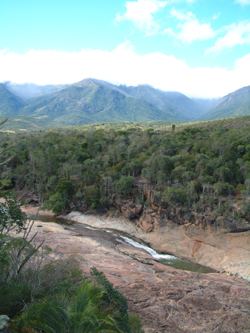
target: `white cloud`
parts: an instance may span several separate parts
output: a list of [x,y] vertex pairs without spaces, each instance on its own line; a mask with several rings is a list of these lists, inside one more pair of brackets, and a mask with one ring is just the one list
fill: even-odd
[[239,3],[242,5],[249,5],[250,4],[250,0],[237,0],[234,2]]
[[237,60],[234,70],[230,71],[222,68],[199,67],[195,68],[189,68],[185,61],[176,58],[159,52],[142,55],[138,54],[128,40],[110,52],[99,50],[84,50],[70,53],[54,51],[38,51],[32,50],[22,55],[5,51],[0,51],[0,82],[9,81],[20,83],[30,82],[42,85],[49,84],[53,84],[74,83],[88,77],[96,78],[118,84],[132,85],[145,84],[149,84],[156,88],[167,91],[179,91],[189,96],[212,97],[217,97],[225,95],[242,87],[250,84],[250,53],[242,58]]
[[248,22],[241,22],[237,24],[234,23],[229,26],[224,28],[227,30],[226,36],[218,38],[214,46],[211,47],[205,51],[205,54],[218,54],[222,51],[226,49],[231,48],[237,45],[240,45],[250,43],[250,23]]
[[194,3],[197,1],[195,0],[169,0],[168,3],[169,4],[179,3],[182,2],[186,2],[190,4]]
[[126,10],[125,14],[121,15],[118,13],[116,16],[116,21],[119,22],[123,20],[127,20],[131,21],[140,29],[144,31],[148,34],[153,34],[157,32],[160,26],[154,21],[153,16],[159,9],[164,7],[167,5],[167,1],[151,0],[139,0],[137,1],[130,1],[126,2]]
[[177,18],[180,22],[177,27],[180,29],[180,33],[174,33],[172,28],[165,29],[162,33],[170,35],[180,40],[184,43],[189,44],[197,40],[206,40],[215,37],[217,32],[212,29],[210,23],[200,23],[196,16],[192,12],[184,13],[175,9],[172,9],[171,16]]

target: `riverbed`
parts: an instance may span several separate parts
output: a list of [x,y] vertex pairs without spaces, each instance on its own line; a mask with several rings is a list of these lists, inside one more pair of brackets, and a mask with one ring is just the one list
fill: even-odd
[[128,244],[134,247],[143,249],[149,253],[153,258],[165,265],[175,268],[194,272],[207,273],[212,273],[217,271],[209,267],[200,265],[184,259],[171,255],[167,254],[159,253],[150,247],[144,242],[140,239],[131,236],[125,232],[117,230],[105,228],[100,229],[88,226],[81,223],[74,222],[70,220],[58,217],[47,215],[36,216],[30,215],[29,218],[44,222],[51,223],[49,222],[57,223],[63,225],[67,225],[67,228],[77,233],[79,237],[91,237],[94,239],[96,239],[108,241],[115,245],[122,244]]
[[[250,325],[250,284],[236,276],[214,273],[207,274],[174,268],[170,265],[176,265],[178,259],[166,253],[167,266],[158,261],[163,258],[155,258],[151,255],[161,256],[160,250],[155,254],[152,246],[145,242],[141,241],[143,233],[132,223],[119,217],[111,220],[98,216],[78,214],[74,219],[78,218],[80,223],[65,220],[36,217],[30,236],[36,235],[35,240],[38,244],[43,241],[46,248],[51,250],[45,260],[66,260],[76,259],[80,270],[89,277],[90,267],[95,267],[106,275],[109,281],[126,297],[130,314],[141,316],[145,333],[179,333],[183,332],[192,333],[217,332],[226,333],[248,333]],[[119,233],[115,231],[116,227],[120,229]],[[121,229],[128,230],[125,234]],[[93,227],[102,228],[99,230]]]

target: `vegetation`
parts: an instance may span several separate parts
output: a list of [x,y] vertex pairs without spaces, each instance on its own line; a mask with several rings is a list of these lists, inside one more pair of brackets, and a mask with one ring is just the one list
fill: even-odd
[[0,190],[7,195],[5,203],[0,203],[0,313],[11,317],[10,332],[107,332],[142,332],[140,318],[128,316],[127,300],[109,282],[104,275],[93,268],[91,277],[83,277],[77,267],[78,263],[73,259],[67,261],[53,260],[50,254],[51,250],[42,243],[35,243],[35,235],[31,237],[32,224],[20,210],[19,204],[14,197],[7,194],[11,191],[23,192],[25,196],[32,195],[32,199],[59,213],[76,209],[108,210],[114,201],[128,200],[143,206],[148,204],[144,195],[144,187],[149,186],[153,191],[158,204],[164,208],[191,210],[198,212],[210,211],[213,216],[221,215],[250,220],[250,116],[186,125],[163,126],[161,122],[148,123],[143,125],[130,123],[115,124],[115,129],[109,124],[98,124],[88,126],[18,134],[2,133],[1,150],[1,159]]
[[[248,196],[250,189],[250,137],[249,133],[250,117],[243,117],[205,123],[197,123],[190,126],[184,125],[173,128],[169,127],[159,130],[147,126],[144,130],[130,123],[126,123],[126,129],[115,130],[110,128],[111,124],[104,125],[95,125],[42,132],[15,135],[3,134],[2,147],[9,147],[2,158],[7,159],[11,154],[16,156],[3,167],[0,182],[2,190],[11,189],[37,194],[37,201],[44,201],[46,206],[53,209],[55,213],[76,209],[85,210],[91,208],[96,210],[107,209],[112,205],[114,198],[129,198],[140,204],[145,204],[141,186],[142,183],[150,185],[156,192],[160,203],[163,207],[183,207],[187,210],[191,210],[203,212],[205,206],[215,215],[250,218],[250,213]],[[236,201],[241,202],[242,209],[236,208]]]

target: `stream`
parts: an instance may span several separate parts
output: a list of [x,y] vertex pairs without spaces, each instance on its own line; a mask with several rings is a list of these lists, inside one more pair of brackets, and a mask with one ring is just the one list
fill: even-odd
[[88,236],[94,238],[99,238],[105,241],[111,242],[115,245],[121,243],[125,244],[129,244],[135,247],[144,249],[146,251],[154,258],[163,264],[179,269],[186,270],[194,272],[207,273],[211,273],[216,272],[214,269],[191,262],[187,260],[176,257],[171,255],[159,253],[150,247],[144,242],[139,239],[132,237],[127,233],[111,229],[103,229],[95,228],[79,223],[71,221],[71,223],[69,226],[69,221],[64,219],[50,216],[38,216],[28,215],[28,219],[34,219],[38,221],[46,222],[50,223],[51,222],[60,224],[65,225],[65,228],[70,229],[76,232],[81,236]]

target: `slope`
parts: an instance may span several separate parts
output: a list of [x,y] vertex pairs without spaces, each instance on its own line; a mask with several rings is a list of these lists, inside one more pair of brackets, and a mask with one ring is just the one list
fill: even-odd
[[147,85],[140,85],[136,87],[132,86],[128,87],[120,85],[119,88],[124,91],[131,96],[139,98],[144,99],[156,107],[165,112],[171,113],[172,115],[176,117],[180,120],[192,120],[202,113],[202,109],[199,104],[194,101],[186,96],[178,92],[168,92],[159,90]]
[[17,114],[21,108],[23,108],[25,106],[25,102],[24,102],[18,97],[13,94],[8,90],[4,84],[0,84],[0,116],[6,117]]
[[250,86],[242,88],[223,97],[214,107],[197,119],[198,120],[210,120],[222,118],[241,116],[248,115],[250,114]]

